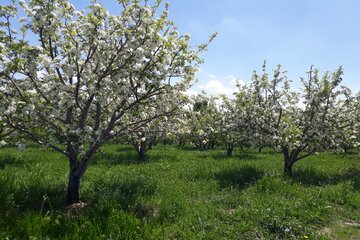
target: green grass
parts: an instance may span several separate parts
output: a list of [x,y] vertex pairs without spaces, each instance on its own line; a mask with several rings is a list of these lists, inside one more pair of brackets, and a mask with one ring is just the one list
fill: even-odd
[[66,213],[64,205],[68,170],[68,162],[64,157],[48,149],[30,148],[23,152],[8,148],[0,149],[0,239],[178,239],[360,239],[360,154],[335,155],[331,153],[325,153],[307,158],[295,165],[293,179],[284,178],[282,174],[282,155],[269,150],[259,154],[254,151],[234,152],[234,157],[226,157],[223,150],[199,151],[159,145],[149,152],[147,162],[140,164],[134,162],[136,155],[132,148],[128,146],[108,145],[95,157],[82,181],[81,188],[81,199],[89,204],[75,217]]

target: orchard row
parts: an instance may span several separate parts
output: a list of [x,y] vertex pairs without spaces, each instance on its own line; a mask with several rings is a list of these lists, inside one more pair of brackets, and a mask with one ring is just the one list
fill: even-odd
[[33,142],[52,148],[67,157],[70,165],[67,204],[79,202],[80,181],[95,153],[108,141],[127,141],[135,145],[141,161],[147,148],[161,139],[185,144],[190,143],[199,148],[209,148],[222,143],[230,155],[236,146],[274,147],[284,152],[284,172],[291,176],[291,168],[295,162],[318,151],[333,149],[347,149],[358,146],[358,98],[352,95],[349,89],[341,86],[342,69],[321,76],[316,69],[310,69],[307,78],[302,79],[303,86],[300,92],[292,91],[286,76],[279,67],[269,76],[265,70],[260,74],[254,73],[252,80],[246,86],[240,86],[233,98],[222,97],[214,98],[202,93],[189,98],[184,93],[194,82],[196,72],[203,61],[199,55],[206,50],[216,34],[212,35],[207,43],[190,47],[190,34],[180,34],[173,22],[168,19],[168,5],[162,6],[160,0],[151,5],[148,1],[132,0],[119,0],[120,15],[112,15],[100,4],[94,0],[87,10],[79,11],[66,0],[32,0],[28,1],[15,1],[10,5],[0,7],[0,139],[2,144],[9,142]]

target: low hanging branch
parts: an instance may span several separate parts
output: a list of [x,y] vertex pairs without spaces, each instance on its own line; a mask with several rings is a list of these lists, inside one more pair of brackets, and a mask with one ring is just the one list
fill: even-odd
[[[68,157],[70,166],[67,204],[80,201],[79,197],[80,179],[84,175],[93,156],[102,145],[115,137],[126,135],[163,116],[170,116],[175,113],[173,106],[179,106],[183,104],[182,94],[192,83],[201,60],[198,49],[192,49],[189,44],[190,35],[181,36],[172,21],[168,20],[168,6],[158,15],[162,1],[158,1],[152,6],[146,1],[119,1],[121,10],[119,15],[111,15],[101,4],[93,1],[86,12],[77,11],[67,0],[50,0],[40,1],[30,0],[30,4],[19,0],[20,5],[24,12],[25,20],[14,26],[10,24],[18,20],[17,5],[1,6],[0,17],[0,27],[4,42],[0,53],[1,85],[0,89],[1,109],[0,117],[20,135],[52,148]],[[133,112],[139,107],[158,106],[156,114],[139,114],[136,120]],[[25,35],[18,34],[20,27],[22,32],[30,32],[38,37],[38,43],[22,40]],[[168,84],[169,77],[176,76],[178,80],[173,84]],[[206,50],[207,44],[201,46],[201,52]]]

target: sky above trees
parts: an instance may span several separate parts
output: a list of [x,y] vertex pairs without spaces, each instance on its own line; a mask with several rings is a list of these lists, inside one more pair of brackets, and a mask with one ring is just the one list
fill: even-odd
[[[281,0],[270,1],[260,0],[247,1],[239,0],[166,0],[170,5],[170,18],[175,21],[180,33],[191,33],[193,45],[206,42],[208,36],[214,32],[218,32],[218,36],[203,56],[205,60],[198,75],[199,82],[191,89],[198,92],[204,90],[212,94],[223,93],[230,95],[234,89],[234,80],[237,78],[244,82],[249,82],[253,70],[261,70],[262,62],[266,60],[269,69],[274,69],[278,63],[286,70],[295,87],[300,85],[299,77],[304,76],[312,64],[322,72],[327,70],[332,71],[342,64],[344,68],[344,84],[350,87],[354,91],[360,90],[360,29],[357,25],[360,21],[360,1],[354,0],[316,0],[299,0],[295,1]],[[113,14],[120,12],[120,8],[114,0],[101,0],[105,7]],[[89,4],[89,0],[81,1],[70,0],[78,8],[84,8]]]

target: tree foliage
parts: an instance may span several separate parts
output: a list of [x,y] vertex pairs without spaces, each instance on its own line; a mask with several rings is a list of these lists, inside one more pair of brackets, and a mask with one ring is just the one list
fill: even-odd
[[[161,0],[150,6],[147,1],[118,1],[121,11],[119,15],[112,15],[100,4],[95,1],[91,3],[87,11],[78,11],[66,0],[30,0],[27,4],[24,0],[19,2],[25,13],[25,18],[18,18],[17,5],[1,6],[0,13],[0,36],[1,44],[0,65],[1,85],[0,92],[2,113],[1,117],[6,124],[31,140],[51,147],[68,157],[70,162],[70,181],[78,182],[85,172],[91,158],[100,147],[109,140],[135,131],[158,117],[170,115],[182,102],[181,93],[189,87],[202,60],[198,54],[206,49],[207,44],[200,45],[196,50],[189,47],[190,35],[180,35],[173,22],[168,19],[168,6],[160,13]],[[152,110],[146,113],[133,115],[140,105]],[[77,195],[73,196],[69,195],[68,203],[80,200]],[[37,41],[30,40],[29,35],[34,35]]]

